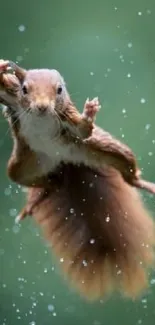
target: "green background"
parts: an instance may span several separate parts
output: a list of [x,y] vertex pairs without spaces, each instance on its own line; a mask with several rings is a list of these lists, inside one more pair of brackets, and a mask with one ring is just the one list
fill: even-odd
[[[0,0],[0,57],[17,61],[26,68],[57,68],[65,78],[72,97],[81,110],[86,97],[99,96],[103,108],[98,115],[97,123],[110,131],[116,136],[130,145],[138,156],[140,166],[144,169],[144,176],[153,181],[155,177],[155,32],[155,0],[89,0],[64,0],[60,1],[40,0]],[[151,283],[150,290],[136,303],[114,296],[109,301],[101,301],[91,305],[82,300],[63,280],[59,270],[34,222],[29,218],[19,226],[15,226],[14,220],[24,202],[24,194],[19,187],[9,181],[6,175],[6,164],[12,147],[12,143],[7,124],[1,115],[0,120],[0,325],[44,325],[49,324],[76,325],[114,325],[155,324],[155,302],[154,294],[155,278],[151,277]],[[155,216],[155,200],[148,195],[144,197]]]

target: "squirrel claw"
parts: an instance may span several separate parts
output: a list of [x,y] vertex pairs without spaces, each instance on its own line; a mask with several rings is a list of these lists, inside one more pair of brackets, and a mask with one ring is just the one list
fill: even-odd
[[87,102],[85,102],[83,114],[84,120],[85,118],[88,122],[92,123],[94,122],[96,117],[96,113],[98,112],[101,107],[99,103],[99,101],[98,97],[96,97],[91,100],[90,101],[88,97],[86,101]]

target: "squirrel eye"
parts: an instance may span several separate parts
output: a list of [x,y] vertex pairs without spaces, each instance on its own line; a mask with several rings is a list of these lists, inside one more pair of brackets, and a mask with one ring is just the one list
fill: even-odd
[[62,86],[59,86],[57,89],[57,93],[59,96],[62,92]]
[[23,85],[22,90],[24,95],[26,95],[28,92],[26,85]]

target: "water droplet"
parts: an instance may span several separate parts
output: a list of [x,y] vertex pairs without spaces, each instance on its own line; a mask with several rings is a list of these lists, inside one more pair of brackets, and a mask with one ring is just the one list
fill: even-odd
[[94,244],[95,243],[95,239],[91,238],[93,239],[90,239],[90,244]]
[[55,308],[52,304],[49,304],[48,306],[48,310],[51,312],[53,312]]
[[20,225],[15,225],[12,227],[12,231],[16,234],[19,233],[20,229]]
[[132,48],[132,46],[133,46],[131,42],[128,43],[128,48]]
[[56,312],[53,312],[53,316],[56,317],[57,313],[56,315]]
[[152,124],[146,124],[145,129],[148,130],[150,129],[151,125]]
[[145,104],[146,102],[147,101],[143,98],[141,98],[140,102],[141,104]]
[[20,25],[18,28],[18,29],[20,32],[24,32],[26,28],[24,25]]
[[63,263],[64,262],[64,258],[60,258],[60,262]]
[[150,283],[151,285],[155,285],[155,279],[151,279]]
[[86,260],[83,260],[82,263],[86,268],[87,264]]
[[9,213],[11,217],[16,217],[17,213],[17,209],[13,208],[11,209],[10,209]]

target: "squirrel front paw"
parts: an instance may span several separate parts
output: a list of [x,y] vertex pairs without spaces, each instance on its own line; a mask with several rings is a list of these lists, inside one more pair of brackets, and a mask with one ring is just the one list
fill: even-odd
[[6,72],[10,69],[9,66],[9,61],[1,59],[0,60],[0,74]]
[[85,103],[83,113],[82,112],[83,117],[87,122],[92,123],[95,121],[97,112],[98,112],[101,107],[99,102],[98,97],[96,97],[91,100],[90,101],[88,97]]

